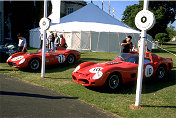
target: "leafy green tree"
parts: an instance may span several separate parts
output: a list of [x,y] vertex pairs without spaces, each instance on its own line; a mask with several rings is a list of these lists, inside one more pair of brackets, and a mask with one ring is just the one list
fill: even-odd
[[163,33],[159,33],[155,35],[155,40],[157,40],[161,45],[166,42],[170,41],[170,39],[168,35],[169,34]]
[[[150,1],[149,4],[149,10],[153,12],[155,16],[156,22],[153,28],[148,31],[147,33],[151,35],[153,38],[158,33],[167,33],[166,29],[168,24],[171,23],[173,23],[175,21],[176,11],[176,2],[174,1]],[[139,4],[136,4],[131,6],[127,6],[126,9],[123,14],[122,21],[123,22],[131,27],[135,29],[137,29],[135,25],[135,17],[138,12],[143,9],[143,1],[139,1]]]
[[126,9],[123,14],[122,22],[123,22],[129,26],[135,29],[137,29],[136,25],[135,27],[135,22],[134,22],[136,14],[143,9],[141,5],[135,4],[131,6],[127,6]]
[[175,35],[176,37],[176,30],[174,30],[175,27],[171,25],[168,27],[167,26],[167,30],[166,28],[168,34],[171,40]]

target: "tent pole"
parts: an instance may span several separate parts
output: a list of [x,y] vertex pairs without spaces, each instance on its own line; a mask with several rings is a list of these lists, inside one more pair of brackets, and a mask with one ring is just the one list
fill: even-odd
[[110,33],[109,31],[108,33],[108,53],[110,51],[109,46],[110,48],[109,44],[110,46],[109,39],[110,35],[109,37]]
[[91,30],[89,35],[90,37],[90,52],[92,49],[92,44],[91,46],[92,42],[92,39]]

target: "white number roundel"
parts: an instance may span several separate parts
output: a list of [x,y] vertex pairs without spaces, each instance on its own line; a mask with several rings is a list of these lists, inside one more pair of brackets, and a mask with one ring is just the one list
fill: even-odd
[[145,69],[145,75],[146,77],[150,77],[153,73],[154,70],[152,66],[151,65],[147,65]]
[[24,56],[18,56],[12,59],[10,60],[14,61],[17,61],[23,59]]
[[96,73],[104,68],[100,67],[96,67],[91,69],[88,71],[92,73]]
[[58,55],[60,56],[57,56],[59,64],[60,63],[64,63],[65,61],[65,56],[63,55]]

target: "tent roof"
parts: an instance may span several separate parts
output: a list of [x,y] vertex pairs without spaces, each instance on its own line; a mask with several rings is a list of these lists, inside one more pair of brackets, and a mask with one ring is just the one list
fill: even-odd
[[[60,24],[52,24],[49,29],[51,31],[63,31],[67,32],[76,31],[88,31],[105,32],[114,32],[131,33],[139,33],[139,31],[135,30],[124,24],[120,21],[110,15],[104,11],[102,10],[97,6],[91,3],[89,3],[89,4],[82,8],[62,18],[61,17]],[[35,31],[40,29],[36,28],[34,29],[33,29],[30,31]]]
[[64,23],[53,25],[48,29],[51,31],[56,31],[65,32],[80,31],[89,31],[104,32],[113,32],[128,33],[139,33],[138,31],[131,29],[130,29],[126,27],[115,25],[107,24],[99,23],[83,22],[67,22],[69,23]]
[[89,4],[82,8],[62,18],[61,17],[60,23],[73,22],[73,21],[84,22],[89,22],[100,23],[107,24],[118,25],[126,27],[129,27],[127,26],[107,13],[101,9],[97,6],[91,3],[89,3]]

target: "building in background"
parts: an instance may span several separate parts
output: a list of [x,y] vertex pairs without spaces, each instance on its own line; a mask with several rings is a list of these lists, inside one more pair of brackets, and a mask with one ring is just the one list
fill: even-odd
[[61,8],[60,13],[61,11],[60,16],[63,17],[70,14],[71,13],[87,5],[87,3],[83,1],[79,0],[81,1],[62,1],[61,4]]
[[[29,30],[34,28],[39,27],[39,22],[40,20],[43,16],[43,1],[35,1],[37,0],[31,1],[16,1],[11,0],[7,1],[0,1],[0,41],[4,40],[5,39],[12,39],[16,42],[18,42],[18,40],[16,36],[17,33],[22,32],[27,39],[28,43],[29,41]],[[62,1],[61,4],[61,11],[60,16],[62,17],[71,13],[81,8],[86,5],[86,2],[84,1]],[[48,1],[48,15],[51,14],[52,7],[51,2],[52,1]]]
[[4,7],[3,9],[4,4],[3,3],[5,2],[1,1],[0,2],[0,41],[1,43],[4,39]]

